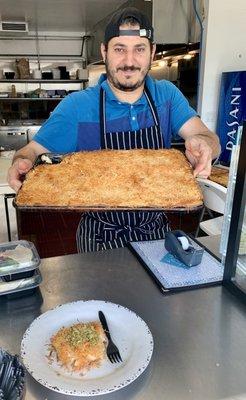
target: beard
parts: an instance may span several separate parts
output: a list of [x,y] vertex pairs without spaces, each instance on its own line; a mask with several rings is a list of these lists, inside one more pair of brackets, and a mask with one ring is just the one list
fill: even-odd
[[[151,67],[151,56],[149,62],[149,63],[146,67],[141,69],[141,68],[134,66],[126,66],[119,67],[115,69],[111,68],[110,64],[106,56],[105,62],[106,72],[107,74],[107,78],[114,87],[122,91],[126,92],[130,92],[135,90],[141,86],[142,86],[147,75]],[[134,82],[131,81],[130,77],[127,83],[127,77],[125,78],[125,82],[120,82],[116,75],[119,70],[126,71],[140,71],[140,76],[138,80]]]

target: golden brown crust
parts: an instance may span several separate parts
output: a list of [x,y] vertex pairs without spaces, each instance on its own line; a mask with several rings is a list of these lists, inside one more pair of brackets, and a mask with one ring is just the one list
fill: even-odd
[[103,150],[88,152],[79,152],[66,156],[60,164],[38,166],[33,170],[29,172],[17,196],[16,203],[20,206],[49,206],[97,208],[101,207],[110,208],[163,208],[192,208],[202,204],[202,194],[193,176],[191,168],[183,153],[174,149],[148,150],[140,149],[138,150]]
[[209,180],[211,180],[223,186],[227,187],[228,185],[229,174],[229,170],[228,169],[216,167],[214,166],[212,169],[211,173],[209,177]]
[[66,327],[61,328],[51,339],[51,345],[56,354],[57,360],[61,365],[72,371],[77,371],[85,373],[91,368],[99,366],[101,362],[106,356],[105,345],[107,341],[101,325],[99,322],[92,322],[88,323],[79,323]]

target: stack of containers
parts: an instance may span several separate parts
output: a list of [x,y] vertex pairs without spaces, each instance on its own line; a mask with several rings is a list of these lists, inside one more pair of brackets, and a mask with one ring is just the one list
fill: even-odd
[[40,258],[33,243],[23,240],[19,240],[17,241],[9,242],[0,244],[0,296],[17,297],[33,293],[42,281],[42,277],[38,267],[40,264]]

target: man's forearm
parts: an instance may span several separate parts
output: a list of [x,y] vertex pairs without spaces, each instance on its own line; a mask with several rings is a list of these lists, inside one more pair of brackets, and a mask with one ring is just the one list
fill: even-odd
[[201,120],[201,119],[196,116],[187,121],[181,128],[179,132],[180,136],[184,138],[186,142],[187,140],[188,142],[191,138],[195,138],[200,139],[206,143],[208,145],[212,152],[212,159],[214,159],[218,157],[220,153],[221,149],[219,141],[219,137],[215,133],[208,129],[208,128]]
[[36,142],[35,141],[31,141],[31,142],[16,152],[13,159],[13,163],[18,159],[26,159],[30,160],[33,165],[35,161],[38,156],[43,153],[49,152],[50,151]]
[[196,135],[194,136],[199,137],[205,141],[211,149],[212,151],[212,159],[213,159],[217,158],[220,154],[221,150],[221,148],[218,136],[212,132],[208,130],[204,131],[196,134]]
[[37,157],[36,152],[31,148],[26,148],[24,147],[16,152],[13,158],[12,163],[12,164],[18,159],[27,159],[34,163]]

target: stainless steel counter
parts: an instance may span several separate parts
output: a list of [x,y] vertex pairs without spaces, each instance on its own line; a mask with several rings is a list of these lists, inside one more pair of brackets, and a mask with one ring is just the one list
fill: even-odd
[[[92,299],[108,300],[130,308],[145,320],[152,332],[154,339],[154,353],[149,367],[135,382],[116,392],[104,396],[90,397],[90,399],[125,400],[131,399],[138,400],[203,400],[233,398],[246,398],[246,308],[223,287],[215,287],[178,293],[173,295],[165,296],[158,289],[144,269],[127,249],[118,249],[109,251],[79,255],[73,255],[44,259],[41,266],[43,281],[38,294],[17,300],[6,301],[0,298],[0,346],[14,353],[19,353],[21,340],[24,332],[35,317],[59,304],[81,299],[85,300]],[[36,400],[77,399],[77,397],[61,395],[46,388],[37,383],[28,374],[26,400]]]
[[198,237],[197,239],[201,244],[207,248],[216,256],[220,259],[221,259],[220,247],[221,235],[209,235],[211,236]]

